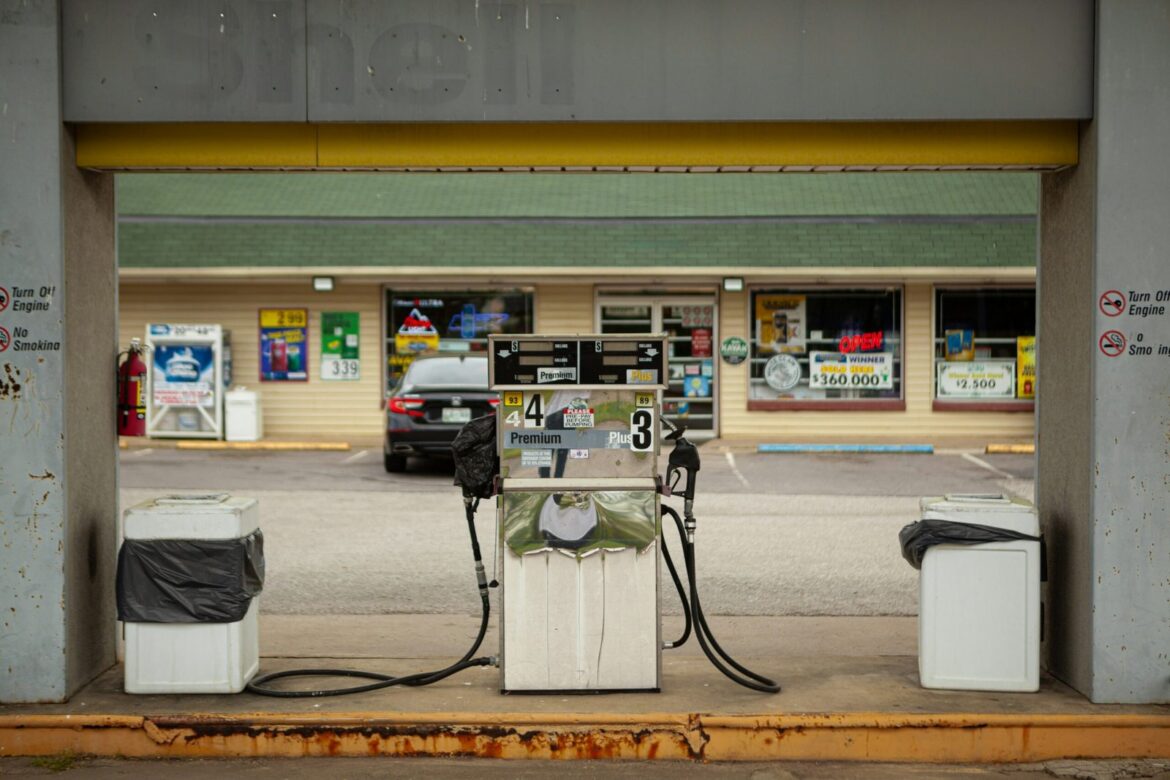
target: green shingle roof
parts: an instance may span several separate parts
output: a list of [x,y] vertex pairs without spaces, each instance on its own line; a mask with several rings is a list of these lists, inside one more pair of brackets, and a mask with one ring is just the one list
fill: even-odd
[[832,267],[837,266],[1032,266],[1035,258],[1036,175],[1028,173],[833,174],[350,174],[129,174],[118,176],[119,261],[126,268],[358,266],[515,266],[519,267],[684,266]]
[[709,222],[653,223],[616,221],[582,224],[527,222],[520,223],[344,224],[247,223],[205,224],[125,223],[119,229],[120,262],[123,267],[146,268],[187,267],[408,266],[545,266],[586,268],[604,266],[828,266],[1033,266],[1036,230],[1033,222],[865,223],[824,224],[762,222],[732,223]]
[[875,215],[1036,215],[1038,176],[1032,173],[946,173],[818,174],[418,174],[355,173],[249,174],[121,174],[117,180],[117,209],[123,215],[190,216],[388,217],[393,218],[446,217],[699,217]]

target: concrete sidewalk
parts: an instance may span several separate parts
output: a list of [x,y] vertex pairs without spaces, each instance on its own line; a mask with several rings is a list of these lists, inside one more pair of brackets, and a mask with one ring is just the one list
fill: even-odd
[[[630,759],[987,762],[1032,762],[1066,758],[1170,758],[1170,706],[1096,706],[1059,682],[1045,677],[1039,694],[927,691],[917,684],[915,618],[720,617],[710,621],[718,640],[743,664],[782,683],[783,692],[770,696],[735,686],[710,665],[693,639],[684,648],[663,652],[662,693],[591,695],[499,695],[497,669],[477,667],[425,688],[398,688],[333,698],[275,699],[250,695],[124,695],[120,667],[109,670],[65,704],[0,706],[0,755],[86,754],[134,757],[365,755],[425,755],[524,758],[625,758]],[[293,668],[351,668],[399,675],[442,667],[464,651],[479,625],[474,615],[391,615],[383,616],[263,616],[261,673]],[[676,637],[682,619],[664,618],[663,637]],[[307,681],[306,687],[340,687],[348,681],[333,678]],[[493,627],[479,654],[495,655],[499,649]]]

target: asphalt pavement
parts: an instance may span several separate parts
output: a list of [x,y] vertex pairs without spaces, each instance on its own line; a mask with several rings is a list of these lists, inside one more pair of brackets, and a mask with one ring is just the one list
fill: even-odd
[[[763,616],[905,616],[917,613],[917,572],[902,560],[896,536],[902,526],[917,519],[919,496],[957,492],[1003,492],[1032,498],[1033,457],[1022,455],[986,455],[964,452],[929,455],[757,454],[704,445],[695,511],[698,518],[697,561],[702,598],[709,614]],[[263,614],[469,614],[479,609],[461,500],[449,463],[414,462],[405,474],[385,474],[378,449],[346,452],[267,453],[205,452],[146,447],[122,452],[120,475],[123,507],[170,492],[221,490],[259,498],[269,572],[260,606]],[[489,501],[481,509],[477,523],[489,571],[495,565],[495,516]],[[679,609],[663,567],[663,612],[674,615]],[[671,528],[666,543],[679,550]]]

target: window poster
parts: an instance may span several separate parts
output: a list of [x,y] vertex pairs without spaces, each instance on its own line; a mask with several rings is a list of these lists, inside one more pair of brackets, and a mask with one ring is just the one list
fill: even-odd
[[360,379],[359,338],[360,318],[358,312],[322,312],[321,317],[321,357],[320,378],[325,381],[352,381]]
[[259,315],[260,335],[260,380],[265,381],[307,381],[308,309],[260,309]]
[[1017,341],[1017,398],[1030,400],[1035,398],[1036,386],[1036,365],[1035,336],[1018,336]]
[[386,304],[387,388],[392,388],[416,356],[427,353],[473,352],[485,350],[488,335],[502,333],[528,333],[531,328],[532,297],[530,293],[519,291],[447,291],[411,292],[400,290],[387,290]]
[[807,327],[806,300],[805,295],[779,294],[762,294],[755,295],[755,317],[758,336],[758,343],[761,351],[770,351],[774,353],[803,354],[806,350]]

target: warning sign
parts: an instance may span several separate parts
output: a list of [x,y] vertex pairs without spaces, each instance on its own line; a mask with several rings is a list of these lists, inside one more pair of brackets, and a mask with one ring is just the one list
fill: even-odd
[[1126,311],[1126,298],[1124,294],[1116,290],[1109,290],[1102,294],[1099,300],[1099,307],[1102,313],[1110,317],[1116,317]]
[[7,309],[10,301],[10,295],[8,290],[4,287],[0,285],[0,313]]
[[1099,342],[1099,347],[1102,353],[1108,357],[1116,357],[1122,355],[1126,349],[1127,340],[1124,334],[1116,330],[1110,330],[1101,335]]
[[4,328],[0,326],[0,352],[4,352],[9,348],[11,341],[11,337],[8,331]]

